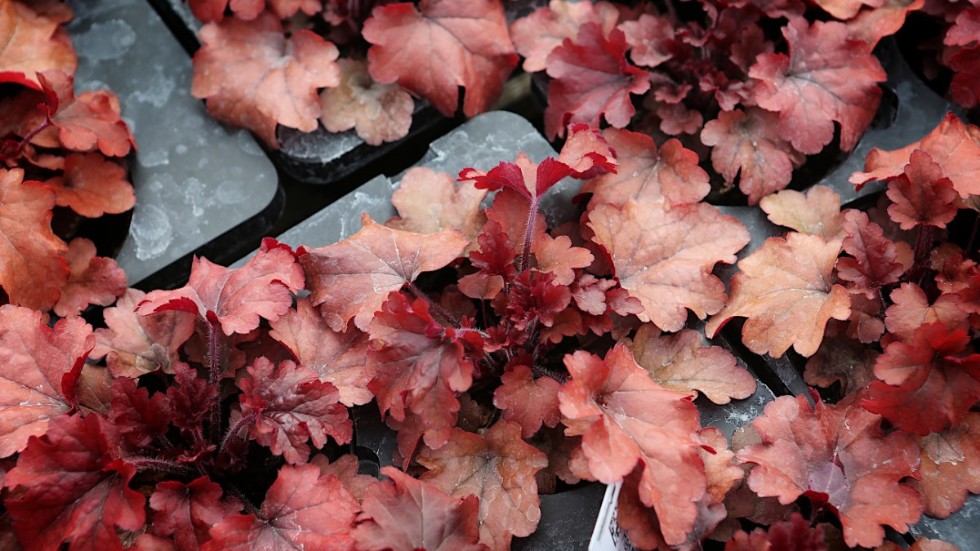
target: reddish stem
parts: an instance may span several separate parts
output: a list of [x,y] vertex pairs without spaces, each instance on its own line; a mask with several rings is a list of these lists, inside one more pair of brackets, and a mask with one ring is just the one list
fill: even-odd
[[255,412],[251,412],[247,415],[243,415],[232,427],[230,427],[223,437],[219,447],[219,455],[224,452],[225,449],[228,442],[249,425],[255,422],[257,415]]

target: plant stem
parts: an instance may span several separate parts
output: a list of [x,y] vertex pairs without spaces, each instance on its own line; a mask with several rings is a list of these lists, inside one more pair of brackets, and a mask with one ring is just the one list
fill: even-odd
[[413,282],[408,282],[408,289],[415,297],[426,301],[430,309],[430,311],[440,316],[449,324],[456,328],[459,328],[460,324],[459,320],[439,304],[436,302],[423,291],[416,286]]
[[529,207],[528,219],[525,227],[524,244],[520,259],[517,268],[518,273],[523,272],[529,266],[531,247],[531,243],[539,205],[539,197],[532,197]]
[[178,464],[170,460],[138,456],[126,458],[126,461],[134,465],[138,471],[148,470],[152,469],[178,475],[189,474],[192,469],[185,465]]
[[250,412],[248,415],[244,415],[231,427],[228,430],[223,437],[218,450],[219,455],[224,452],[226,446],[231,439],[237,436],[238,433],[252,423],[254,423],[257,416],[254,412]]
[[34,137],[52,125],[53,123],[50,118],[46,118],[44,122],[24,136],[17,148],[16,153],[19,156]]
[[211,405],[208,414],[209,429],[212,441],[216,438],[220,430],[220,398],[221,394],[219,386],[227,363],[227,348],[224,341],[224,334],[220,327],[220,322],[209,311],[206,317],[208,344],[206,361],[209,369],[209,385],[215,387],[217,397]]

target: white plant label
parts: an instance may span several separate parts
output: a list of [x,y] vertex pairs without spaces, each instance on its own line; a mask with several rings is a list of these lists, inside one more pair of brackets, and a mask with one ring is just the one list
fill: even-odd
[[617,516],[617,502],[622,482],[607,486],[589,546],[589,551],[636,551],[627,538],[627,534],[620,529]]

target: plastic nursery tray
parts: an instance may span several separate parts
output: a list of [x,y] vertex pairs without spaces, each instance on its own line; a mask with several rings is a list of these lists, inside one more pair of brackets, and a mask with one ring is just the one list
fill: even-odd
[[[530,123],[519,116],[508,112],[491,112],[474,118],[430,144],[428,153],[416,165],[455,174],[468,165],[486,171],[502,161],[513,160],[521,150],[537,162],[556,152]],[[365,212],[377,221],[383,221],[396,214],[389,200],[401,177],[378,176],[279,236],[279,240],[292,246],[318,247],[342,240],[360,229],[361,214]],[[603,485],[593,484],[542,497],[542,518],[538,530],[529,538],[515,538],[513,545],[514,550],[557,551],[587,548],[605,489]],[[760,380],[755,396],[723,406],[698,401],[705,423],[718,427],[730,438],[734,430],[760,414],[765,404],[775,398],[773,394]],[[358,429],[355,444],[377,458],[381,465],[390,464],[396,442],[394,433],[385,426],[373,405],[355,408],[354,415]],[[572,212],[570,200],[577,189],[577,182],[565,181],[553,188],[543,201],[543,210],[552,223],[563,214]]]
[[108,87],[119,96],[123,115],[136,137],[138,149],[131,164],[131,177],[138,198],[128,235],[117,257],[131,284],[147,288],[170,287],[184,283],[191,253],[204,254],[217,262],[233,260],[242,250],[269,230],[280,212],[282,202],[275,168],[247,131],[225,128],[208,116],[202,103],[189,95],[192,64],[187,54],[146,0],[68,1],[76,15],[68,29],[80,59],[75,81],[76,91]]

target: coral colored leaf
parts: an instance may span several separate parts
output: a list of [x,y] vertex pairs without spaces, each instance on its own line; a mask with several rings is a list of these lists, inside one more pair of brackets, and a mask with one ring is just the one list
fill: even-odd
[[765,531],[758,527],[750,533],[739,530],[726,545],[725,551],[767,551],[771,550],[822,551],[828,551],[828,547],[824,524],[813,525],[799,513],[795,512],[787,520],[774,523]]
[[96,359],[106,356],[106,363],[111,373],[117,377],[136,377],[157,370],[173,373],[172,367],[179,359],[178,351],[194,332],[194,316],[187,312],[174,310],[141,316],[134,311],[145,296],[145,292],[129,288],[113,307],[102,311],[107,328],[95,329],[96,343],[91,355]]
[[878,61],[863,44],[848,38],[846,25],[836,22],[815,22],[810,27],[804,18],[792,18],[783,29],[783,34],[789,45],[790,54],[762,53],[749,71],[750,76],[757,80],[756,97],[759,107],[780,113],[778,128],[782,137],[790,142],[796,150],[806,154],[817,154],[834,136],[834,121],[841,127],[840,148],[844,151],[851,151],[876,113],[881,93],[878,83],[884,81],[887,75]]
[[415,280],[421,273],[440,269],[455,260],[469,244],[467,239],[455,230],[444,230],[429,234],[423,234],[393,229],[376,223],[364,214],[362,229],[343,241],[301,254],[300,260],[306,272],[314,305],[321,306],[321,312],[333,331],[343,331],[352,318],[359,329],[367,330],[375,313],[381,306],[388,294]]
[[560,420],[560,413],[558,407],[558,392],[561,386],[558,381],[548,376],[534,377],[530,368],[525,365],[515,365],[501,376],[501,384],[494,392],[494,405],[501,410],[504,420],[514,422],[521,426],[523,438],[530,438],[544,425],[554,428]]
[[907,282],[891,292],[890,297],[892,304],[885,312],[885,325],[890,333],[897,335],[902,339],[909,339],[923,324],[939,322],[949,329],[968,329],[968,312],[963,309],[959,297],[954,294],[941,294],[930,304],[926,293],[916,284]]
[[399,216],[388,221],[385,225],[401,230],[425,234],[437,232],[441,230],[457,230],[473,243],[486,222],[486,217],[481,207],[481,203],[487,194],[487,190],[477,188],[470,182],[455,183],[453,177],[446,173],[437,172],[425,167],[413,167],[405,173],[393,194],[391,201]]
[[803,193],[793,190],[783,190],[762,199],[758,204],[772,223],[795,230],[801,233],[819,235],[829,240],[841,236],[843,217],[840,210],[841,204],[840,196],[827,186],[815,185]]
[[367,335],[355,329],[340,333],[333,331],[306,297],[297,299],[296,310],[289,309],[282,317],[271,323],[270,336],[288,348],[301,365],[316,372],[321,380],[333,384],[339,392],[339,401],[347,406],[366,404],[374,397],[366,386],[374,375],[374,368],[367,358],[368,346]]
[[228,516],[210,528],[212,538],[201,547],[202,551],[283,551],[301,549],[325,549],[343,551],[354,551],[354,542],[351,533],[359,507],[357,502],[336,476],[323,476],[316,465],[283,465],[274,483],[267,492],[261,508],[255,515],[249,514]]
[[611,31],[618,18],[618,11],[613,4],[605,2],[580,2],[561,0],[550,0],[548,7],[539,8],[527,16],[514,21],[510,28],[510,33],[517,50],[525,59],[523,66],[525,72],[545,71],[547,56],[567,38],[575,39],[582,24],[591,22],[600,23],[605,31]]
[[844,214],[843,228],[845,236],[842,242],[843,251],[852,256],[840,258],[837,263],[838,278],[850,283],[848,290],[852,293],[862,293],[869,299],[876,297],[879,290],[886,286],[897,282],[909,267],[902,263],[896,244],[884,236],[884,230],[877,224],[870,221],[867,214],[858,210],[849,209]]
[[940,432],[957,425],[980,399],[980,354],[970,351],[968,334],[965,329],[949,330],[940,323],[931,323],[919,327],[908,339],[889,343],[874,365],[875,374],[881,381],[872,381],[869,394],[862,404],[867,410],[880,414],[902,430],[923,436],[932,432]]
[[21,488],[4,500],[7,510],[13,520],[14,529],[26,551],[58,550],[63,542],[71,541],[70,549],[81,551],[121,551],[123,546],[116,528],[132,532],[142,529],[145,521],[145,496],[128,486],[136,472],[136,467],[112,456],[114,451],[109,445],[98,415],[90,415],[83,419],[76,414],[53,423],[45,436],[32,439],[18,459],[17,466],[4,476],[4,486],[11,489]]
[[255,419],[249,430],[258,443],[267,447],[276,455],[282,455],[289,464],[305,463],[309,459],[310,449],[306,441],[312,441],[314,448],[321,448],[326,444],[328,435],[341,445],[351,440],[353,428],[345,407],[338,402],[339,394],[333,384],[319,380],[316,372],[287,360],[276,366],[265,357],[260,357],[247,368],[247,375],[237,382],[242,392],[239,396],[243,416]]
[[640,328],[633,339],[625,341],[626,346],[632,351],[637,363],[646,370],[654,380],[666,388],[684,393],[699,392],[716,404],[728,404],[732,398],[742,399],[752,395],[756,387],[754,378],[746,369],[738,365],[734,356],[725,349],[715,346],[705,346],[702,335],[697,331],[685,329],[673,334],[662,334],[654,325],[646,324]]
[[866,158],[864,172],[857,172],[851,175],[850,182],[859,186],[873,180],[890,180],[903,174],[913,152],[918,149],[930,155],[933,161],[941,167],[943,175],[950,180],[961,197],[966,198],[971,195],[980,195],[980,130],[975,126],[966,124],[953,114],[949,112],[938,126],[922,139],[898,150],[889,151],[873,148]]
[[845,20],[853,18],[861,10],[863,6],[877,7],[883,3],[883,0],[814,0],[815,3],[835,18],[839,20]]
[[[376,363],[377,373],[369,387],[375,394],[381,411],[399,421],[404,421],[408,412],[415,414],[428,446],[435,449],[446,443],[460,407],[454,393],[468,390],[472,383],[473,365],[465,359],[461,333],[438,324],[431,316],[427,302],[421,299],[410,302],[402,293],[392,293],[375,319],[370,332],[375,348],[370,358]],[[402,455],[408,458],[416,444],[400,439]]]
[[642,502],[656,511],[665,540],[672,545],[685,542],[698,516],[697,504],[706,494],[707,480],[696,435],[700,427],[697,411],[691,400],[692,396],[665,389],[651,379],[646,371],[636,364],[630,351],[620,344],[609,352],[604,360],[584,351],[566,355],[564,362],[572,377],[559,392],[560,407],[568,436],[583,435],[582,447],[591,475],[600,481],[609,484],[619,481],[638,465],[643,469],[638,491]]
[[658,150],[652,138],[644,134],[624,130],[606,129],[602,135],[619,156],[619,165],[615,174],[607,174],[590,180],[583,185],[582,193],[592,192],[594,203],[607,203],[621,206],[631,199],[640,202],[661,202],[668,208],[677,205],[698,202],[711,191],[707,173],[699,167],[697,153],[687,149],[677,139],[667,139]]
[[118,214],[132,209],[136,199],[132,184],[126,178],[127,170],[117,163],[109,160],[97,153],[67,155],[64,162],[64,174],[45,181],[54,190],[57,205],[68,207],[80,215],[90,218],[96,218],[106,214]]
[[554,238],[546,235],[534,241],[532,248],[537,264],[536,268],[540,271],[554,274],[555,278],[552,283],[556,285],[565,286],[569,285],[576,279],[575,269],[586,268],[592,264],[594,257],[590,251],[582,247],[571,246],[571,240],[568,236],[560,235]]
[[644,311],[637,316],[643,321],[651,321],[665,331],[677,331],[686,321],[688,308],[701,319],[722,309],[726,300],[724,284],[710,272],[717,262],[734,263],[736,252],[749,242],[748,231],[734,217],[723,215],[714,207],[701,203],[678,206],[666,211],[661,204],[629,201],[621,208],[601,203],[589,213],[589,226],[595,233],[593,240],[609,253],[621,286],[642,303]]
[[[112,157],[126,156],[135,145],[134,138],[130,130],[120,116],[120,106],[118,97],[111,92],[103,90],[87,91],[75,96],[73,86],[73,77],[59,71],[47,71],[37,76],[46,93],[57,97],[57,111],[49,114],[54,126],[39,134],[32,142],[45,146],[63,146],[70,150],[84,152],[99,150],[102,154]],[[55,133],[57,137],[56,141],[51,138]]]
[[887,196],[894,203],[887,208],[890,218],[904,230],[910,230],[921,224],[943,228],[956,216],[957,209],[954,203],[958,197],[951,181],[943,175],[942,167],[933,161],[929,154],[920,150],[916,150],[911,153],[903,174],[888,182]]
[[568,126],[568,133],[557,160],[570,168],[574,177],[582,179],[586,179],[610,172],[616,173],[619,162],[615,149],[599,131],[582,122]]
[[149,500],[149,505],[153,512],[151,525],[153,533],[159,536],[171,536],[178,549],[192,551],[197,551],[203,543],[210,539],[209,529],[224,519],[241,511],[242,505],[236,498],[222,498],[222,487],[205,476],[201,476],[187,483],[173,480],[159,482]]
[[479,532],[478,525],[479,503],[477,497],[472,495],[461,498],[451,497],[431,484],[417,480],[393,467],[383,467],[380,472],[389,478],[368,488],[362,505],[363,510],[358,517],[358,524],[352,532],[358,549],[366,551],[406,550],[449,551],[485,551],[487,547],[479,543]]
[[925,5],[925,0],[879,0],[880,6],[870,10],[863,10],[854,18],[847,22],[849,38],[866,42],[868,49],[873,49],[882,38],[895,34],[904,24],[909,13],[920,9]]
[[733,278],[731,284],[731,298],[722,311],[710,319],[706,326],[706,334],[713,339],[721,326],[734,317],[747,317],[742,333],[742,340],[751,351],[776,357],[781,356],[791,346],[803,356],[810,356],[816,352],[823,337],[826,323],[830,319],[846,320],[850,314],[850,300],[844,287],[833,283],[832,273],[841,245],[836,241],[827,242],[822,237],[791,232],[784,238],[770,238],[760,248],[738,263],[740,271]]
[[108,306],[126,291],[127,285],[125,273],[114,259],[96,256],[96,247],[90,240],[80,237],[72,240],[67,253],[70,275],[54,308],[54,312],[61,317],[79,314],[90,305]]
[[5,170],[0,168],[0,237],[0,282],[11,303],[40,310],[49,310],[57,301],[70,272],[64,256],[67,252],[67,245],[51,231],[52,208],[55,204],[54,194],[48,187],[36,182],[23,182],[24,171],[20,169]]
[[872,547],[883,543],[885,524],[903,533],[920,518],[922,504],[917,492],[910,486],[901,482],[904,478],[914,476],[919,464],[918,449],[913,438],[904,432],[883,433],[880,417],[863,410],[854,400],[828,406],[818,399],[813,409],[804,396],[792,397],[784,396],[767,405],[763,415],[751,422],[762,442],[743,449],[737,454],[742,462],[756,464],[748,476],[749,487],[762,497],[777,497],[781,503],[788,504],[805,494],[818,504],[828,503],[841,520],[844,540],[850,546]]
[[340,70],[335,61],[339,52],[334,45],[311,31],[303,29],[293,32],[288,39],[284,36],[280,19],[267,11],[252,21],[231,18],[221,22],[205,24],[198,35],[203,45],[194,56],[194,75],[190,92],[195,98],[206,99],[209,113],[218,120],[252,130],[274,149],[279,145],[275,132],[277,124],[307,132],[316,129],[321,107],[316,89],[340,85]]
[[541,513],[535,474],[549,464],[546,455],[521,439],[521,429],[517,424],[500,421],[479,435],[454,428],[448,444],[437,450],[424,449],[415,457],[419,464],[429,470],[419,478],[452,496],[462,498],[468,495],[474,495],[479,498],[480,541],[495,551],[509,551],[512,536],[525,537],[536,531]]
[[628,46],[623,31],[617,28],[606,34],[599,23],[587,23],[581,26],[575,40],[568,38],[547,57],[547,74],[553,79],[548,86],[548,102],[544,117],[546,136],[564,136],[566,124],[582,122],[598,128],[603,117],[613,127],[622,128],[627,125],[635,112],[630,95],[646,93],[650,86],[648,73],[629,64],[625,55]]
[[339,85],[324,90],[320,95],[321,114],[320,119],[329,132],[341,132],[353,128],[366,143],[373,145],[399,140],[407,135],[411,125],[414,103],[410,95],[398,86],[391,84],[380,84],[371,79],[365,62],[351,59],[340,59],[338,63],[341,77]]
[[627,42],[631,45],[630,57],[637,64],[644,67],[653,68],[672,58],[671,43],[675,38],[674,27],[675,23],[668,18],[643,13],[637,20],[624,22],[618,27],[624,31]]
[[158,290],[150,292],[137,307],[137,314],[144,315],[172,310],[181,310],[194,313],[203,318],[208,317],[209,313],[217,317],[223,332],[227,335],[247,333],[257,328],[261,319],[274,320],[285,313],[292,304],[292,294],[304,287],[303,271],[290,248],[270,238],[264,238],[259,251],[240,268],[228,268],[214,264],[204,258],[195,257],[188,282],[184,287],[172,291]]
[[794,149],[778,132],[778,115],[758,108],[749,107],[746,111],[737,110],[720,112],[717,118],[706,123],[700,135],[702,143],[712,147],[711,156],[713,168],[731,185],[738,181],[740,190],[748,197],[750,204],[754,204],[770,194],[785,188],[791,181],[793,170],[802,164],[805,157]]
[[921,457],[920,478],[915,484],[922,495],[925,505],[925,513],[938,518],[946,518],[961,508],[970,493],[980,494],[980,413],[968,413],[958,425],[945,432],[931,434],[922,438],[920,444],[922,450]]
[[0,457],[6,457],[24,449],[30,436],[45,434],[51,421],[74,408],[74,384],[89,352],[95,344],[91,327],[80,318],[74,317],[62,319],[51,328],[41,312],[10,305],[0,306],[0,438]]
[[376,81],[388,84],[396,82],[404,88],[427,99],[444,115],[451,116],[456,112],[459,102],[459,87],[464,87],[463,112],[470,117],[488,110],[499,95],[506,80],[519,61],[510,38],[502,3],[498,0],[423,0],[417,8],[411,3],[397,3],[376,7],[362,29],[362,37],[372,45],[368,52],[369,72]]
[[35,74],[48,70],[59,70],[70,74],[74,74],[77,64],[77,58],[69,40],[64,36],[59,21],[40,15],[25,4],[17,1],[5,1],[0,7],[0,50],[0,71],[22,73],[27,80],[35,81]]
[[358,474],[360,458],[352,454],[342,455],[331,463],[325,455],[317,454],[309,461],[318,467],[323,475],[328,476],[332,475],[338,477],[344,485],[359,502],[363,500],[365,490],[378,480],[372,475]]

